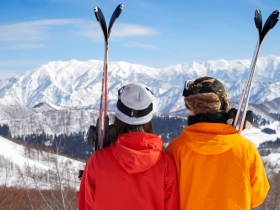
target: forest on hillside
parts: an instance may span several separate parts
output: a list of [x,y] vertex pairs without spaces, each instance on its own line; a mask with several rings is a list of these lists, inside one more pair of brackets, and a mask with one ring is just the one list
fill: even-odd
[[[66,134],[46,134],[43,130],[43,132],[39,134],[34,134],[36,133],[11,138],[10,131],[8,125],[0,125],[0,135],[4,137],[8,138],[18,143],[26,146],[43,150],[46,148],[59,146],[62,150],[62,154],[69,157],[86,161],[94,151],[92,145],[87,145],[87,132],[82,132]],[[187,120],[184,118],[163,116],[161,117],[157,117],[155,116],[152,121],[153,125],[154,133],[158,135],[163,139],[165,143],[168,143],[174,138],[180,134],[182,130],[187,124]]]

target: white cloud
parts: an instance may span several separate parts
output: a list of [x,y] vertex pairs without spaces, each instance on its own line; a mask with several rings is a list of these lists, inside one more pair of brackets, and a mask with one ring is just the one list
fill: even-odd
[[[83,19],[47,19],[45,20],[29,21],[10,24],[0,25],[0,42],[20,42],[25,43],[17,47],[13,46],[10,48],[14,49],[35,48],[44,47],[44,45],[37,43],[48,39],[51,34],[58,32],[52,28],[58,26],[62,26],[75,27],[72,33],[77,36],[80,36],[92,39],[98,41],[102,40],[102,32],[98,22],[94,23],[91,21],[87,21]],[[118,26],[113,28],[111,33],[115,37],[143,36],[152,36],[158,34],[155,30],[151,28],[143,26],[130,24],[118,24]],[[29,42],[36,42],[36,44],[32,44]]]
[[120,37],[137,36],[152,36],[158,34],[154,29],[138,25],[128,24],[119,24],[118,27],[114,28],[113,28],[111,33],[115,36]]
[[98,23],[97,22],[95,23],[85,22],[79,26],[81,29],[75,33],[78,36],[80,36],[96,40],[102,41],[102,31]]
[[31,21],[16,23],[12,24],[0,25],[0,42],[15,41],[37,41],[46,39],[48,34],[48,28],[53,26],[66,25],[77,25],[83,21],[80,19],[48,19],[44,20]]
[[[126,24],[118,24],[117,26],[113,27],[111,32],[111,36],[121,38],[133,36],[153,36],[157,34],[158,34],[154,29],[138,25]],[[93,40],[97,42],[102,42],[103,38],[102,31],[98,23],[99,22],[94,23],[90,22],[83,22],[85,23],[79,25],[78,27],[82,29],[78,30],[75,35],[85,37]],[[146,46],[145,48],[155,48],[147,45]],[[143,49],[144,45],[142,45]]]

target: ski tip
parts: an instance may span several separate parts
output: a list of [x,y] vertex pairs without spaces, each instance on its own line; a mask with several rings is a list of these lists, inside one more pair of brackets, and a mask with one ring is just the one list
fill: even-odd
[[99,9],[96,5],[94,8],[94,11],[95,13],[99,11]]
[[258,9],[256,9],[255,13],[255,17],[257,14],[261,14],[261,11]]
[[260,35],[262,28],[262,15],[260,10],[258,9],[256,9],[255,13],[254,22],[255,20],[255,25],[259,32]]
[[280,10],[275,10],[272,14],[279,16],[276,18],[279,19],[280,11]]
[[124,5],[122,4],[120,4],[119,7],[122,11],[124,7]]
[[271,29],[275,26],[279,19],[280,11],[280,10],[275,10],[271,15],[269,18],[271,17],[270,29]]
[[115,15],[115,17],[118,18],[122,11],[124,7],[124,5],[123,4],[119,4],[116,9],[115,12],[116,17]]
[[277,23],[279,19],[280,10],[275,10],[268,18],[265,23],[263,29],[261,33],[261,37],[260,42],[262,42],[266,35]]
[[94,13],[97,20],[98,21],[100,21],[98,14],[99,10],[100,10],[99,7],[95,6],[97,7],[94,7]]

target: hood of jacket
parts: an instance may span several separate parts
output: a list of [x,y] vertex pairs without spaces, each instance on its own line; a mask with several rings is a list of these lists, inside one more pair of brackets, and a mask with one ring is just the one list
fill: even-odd
[[201,123],[197,123],[187,127],[183,130],[182,134],[182,138],[185,144],[191,149],[199,154],[210,155],[220,154],[225,152],[232,148],[239,139],[240,135],[236,129],[233,126],[221,123],[211,123],[203,122]]
[[133,133],[128,133],[120,135],[116,141],[111,147],[113,155],[123,168],[130,174],[137,173],[145,171],[150,168],[157,163],[161,156],[162,155],[163,141],[161,138],[153,134],[141,132],[131,132]]

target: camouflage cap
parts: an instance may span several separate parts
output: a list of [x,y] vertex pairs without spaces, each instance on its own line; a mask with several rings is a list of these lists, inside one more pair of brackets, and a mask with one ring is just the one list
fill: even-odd
[[183,91],[183,96],[187,97],[191,95],[202,93],[214,93],[219,96],[220,101],[222,101],[226,100],[226,92],[224,88],[224,86],[220,81],[216,79],[211,77],[206,76],[197,79],[193,81],[187,81],[185,84],[184,93]]

